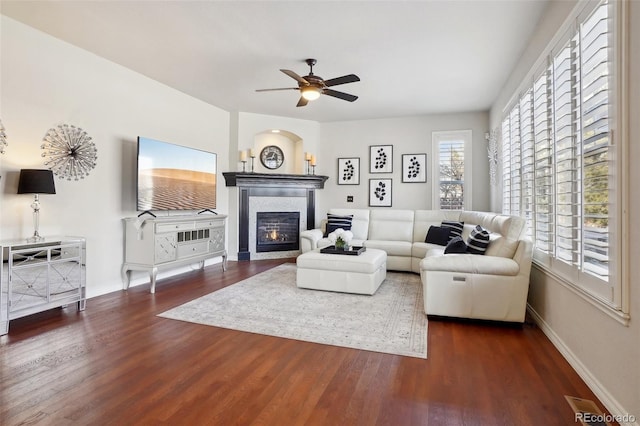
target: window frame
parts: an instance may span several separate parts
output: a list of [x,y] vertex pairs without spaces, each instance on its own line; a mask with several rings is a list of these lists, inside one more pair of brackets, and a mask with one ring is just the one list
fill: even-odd
[[454,130],[450,131],[432,131],[432,156],[433,160],[432,169],[432,175],[434,183],[432,193],[432,203],[433,209],[443,209],[440,205],[440,143],[455,140],[463,140],[464,144],[464,161],[463,204],[462,210],[471,210],[472,208],[472,150],[473,134],[472,130]]

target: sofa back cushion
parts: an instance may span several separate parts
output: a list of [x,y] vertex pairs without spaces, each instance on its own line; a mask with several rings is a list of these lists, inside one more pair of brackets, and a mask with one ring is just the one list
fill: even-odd
[[524,218],[519,217],[486,212],[477,212],[463,211],[460,215],[460,220],[465,220],[465,229],[468,225],[480,225],[484,228],[490,231],[490,243],[484,255],[513,258],[519,242],[519,239],[524,237],[526,233],[525,230],[526,222]]
[[460,214],[460,220],[471,225],[472,224],[475,229],[475,225],[479,225],[493,233],[497,233],[508,239],[519,239],[523,233],[526,222],[524,218],[488,212],[482,212],[462,211]]
[[370,209],[355,209],[333,208],[327,213],[345,216],[346,215],[353,215],[351,226],[351,231],[355,240],[365,240],[369,239],[368,233],[370,217]]
[[[405,210],[373,209],[370,214],[369,235],[369,240],[403,241],[413,242],[414,210]],[[420,241],[424,241],[425,234]]]
[[430,226],[440,226],[443,219],[444,220],[451,220],[458,221],[460,216],[461,211],[437,210],[416,210],[415,212],[413,230],[413,242],[424,242],[425,238]]

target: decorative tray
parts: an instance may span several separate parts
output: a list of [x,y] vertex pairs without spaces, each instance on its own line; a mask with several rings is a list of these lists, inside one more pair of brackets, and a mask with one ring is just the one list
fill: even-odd
[[331,245],[320,250],[321,253],[329,254],[350,255],[359,255],[365,251],[366,251],[366,247],[362,246],[353,246],[348,249],[336,249],[335,245]]

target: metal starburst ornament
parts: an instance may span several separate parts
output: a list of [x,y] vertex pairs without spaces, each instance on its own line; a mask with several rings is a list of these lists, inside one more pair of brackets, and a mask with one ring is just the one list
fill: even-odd
[[64,124],[53,128],[49,129],[43,140],[41,147],[44,151],[41,156],[46,158],[44,165],[50,168],[54,174],[61,178],[78,180],[88,176],[89,172],[97,165],[97,150],[92,140],[85,131],[78,127],[71,125]]
[[0,119],[0,154],[4,154],[6,146],[8,146],[8,143],[6,137],[5,129]]

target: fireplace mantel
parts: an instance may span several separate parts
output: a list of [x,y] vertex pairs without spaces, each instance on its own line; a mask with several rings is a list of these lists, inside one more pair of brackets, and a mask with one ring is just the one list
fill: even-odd
[[256,173],[242,172],[223,172],[227,187],[282,187],[323,189],[328,176],[312,175],[282,174]]
[[249,236],[250,197],[306,197],[306,219],[307,229],[315,229],[315,191],[323,188],[328,176],[256,173],[238,172],[223,172],[227,187],[237,187],[239,200],[238,221],[239,230],[238,235],[238,260],[250,260]]

